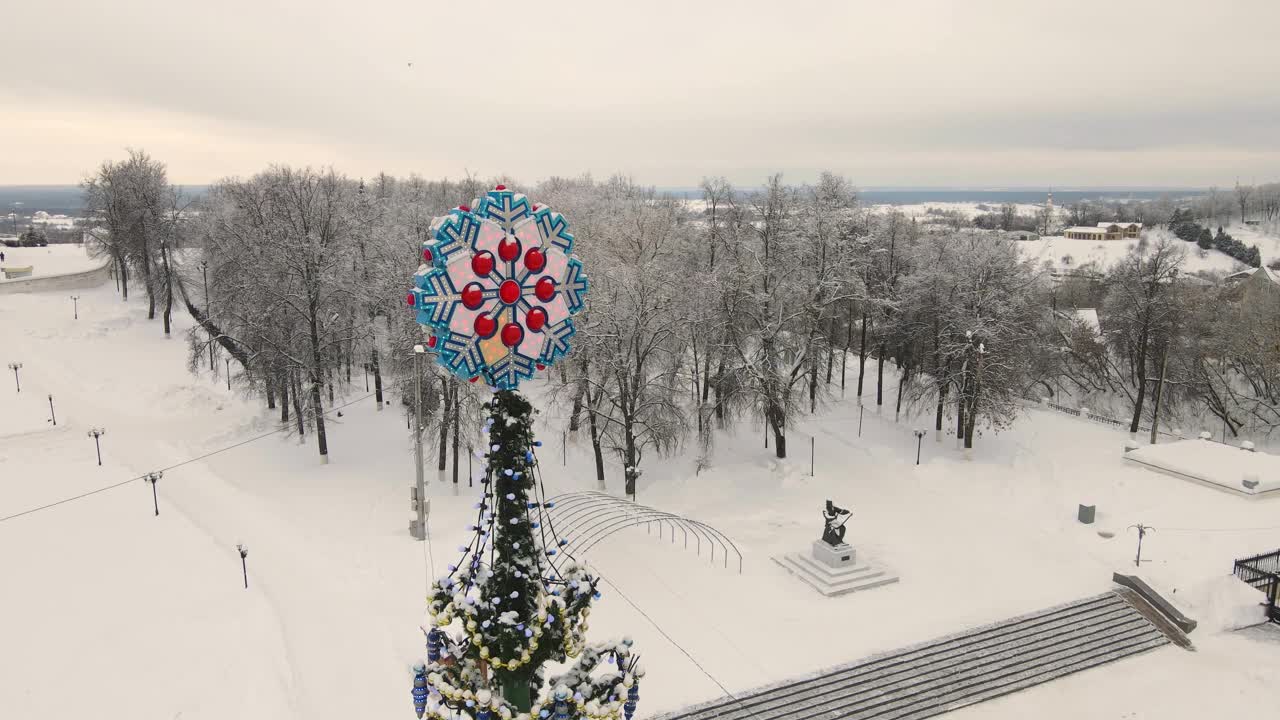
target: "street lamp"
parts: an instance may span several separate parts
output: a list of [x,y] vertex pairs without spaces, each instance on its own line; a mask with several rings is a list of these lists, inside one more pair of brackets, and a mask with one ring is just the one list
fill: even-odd
[[921,455],[922,439],[926,435],[926,431],[922,429],[915,429],[913,433],[917,439],[917,451],[916,466],[920,464]]
[[102,462],[100,450],[100,437],[105,435],[105,429],[101,428],[93,428],[87,432],[87,436],[95,438],[95,447],[97,454],[98,465],[101,466]]
[[73,307],[74,319],[78,320],[78,302],[79,296],[74,295],[69,298],[73,300]]
[[15,373],[15,384],[18,392],[20,393],[19,371],[23,366],[23,364],[18,362],[10,362],[7,367]]
[[244,586],[246,590],[248,588],[247,573],[247,560],[246,560],[248,552],[247,545],[241,544],[237,544],[237,549],[242,561],[242,569],[244,580]]
[[53,398],[49,393],[48,398],[51,414],[51,418],[50,420],[54,426],[58,425],[56,424],[56,414],[54,410]]
[[144,476],[145,481],[151,484],[153,492],[153,502],[155,510],[155,516],[159,516],[158,505],[158,498],[156,492],[156,482],[163,477],[163,471],[155,471]]

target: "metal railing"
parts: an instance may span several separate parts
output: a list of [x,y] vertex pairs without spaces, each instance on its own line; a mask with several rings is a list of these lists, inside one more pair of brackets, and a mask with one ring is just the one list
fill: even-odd
[[1277,602],[1280,598],[1280,549],[1272,552],[1234,561],[1233,574],[1242,581],[1263,592],[1266,597],[1268,618],[1273,622],[1280,623],[1280,608],[1277,608]]

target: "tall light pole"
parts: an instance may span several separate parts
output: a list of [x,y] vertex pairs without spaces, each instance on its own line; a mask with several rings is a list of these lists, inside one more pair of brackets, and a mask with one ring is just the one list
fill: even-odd
[[153,492],[153,501],[155,512],[155,516],[159,516],[158,505],[158,499],[156,489],[156,484],[163,476],[163,471],[155,471],[144,476],[145,481],[151,484]]
[[48,398],[51,414],[51,418],[50,420],[54,426],[58,425],[56,424],[56,414],[54,410],[53,398],[49,393]]
[[226,368],[226,374],[227,388],[230,392],[231,388],[231,382],[230,371],[229,366],[231,358],[225,358]]
[[415,390],[414,415],[415,463],[416,493],[417,502],[416,507],[417,516],[414,535],[417,540],[426,540],[426,502],[422,439],[421,375],[421,361],[426,349],[420,344],[414,346],[414,386]]
[[1149,532],[1153,532],[1155,528],[1140,523],[1135,525],[1129,526],[1129,529],[1136,529],[1138,533],[1137,553],[1135,559],[1135,566],[1140,567],[1141,557],[1142,542],[1145,536]]
[[74,319],[78,320],[78,302],[79,296],[74,295],[69,298],[73,300],[73,307]]
[[100,450],[100,439],[105,433],[105,429],[101,428],[94,428],[88,431],[87,435],[94,438],[95,442],[95,447],[97,454],[97,461],[99,466],[101,466],[102,462]]
[[920,465],[921,455],[922,440],[926,433],[923,429],[915,429],[913,433],[917,439],[917,451],[916,466]]
[[15,384],[18,392],[20,393],[20,388],[19,371],[23,366],[23,364],[18,362],[9,362],[8,367],[14,372],[15,378]]

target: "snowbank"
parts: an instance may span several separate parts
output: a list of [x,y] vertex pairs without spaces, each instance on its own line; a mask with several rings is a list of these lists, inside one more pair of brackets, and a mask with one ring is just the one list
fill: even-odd
[[1280,490],[1280,457],[1261,452],[1252,452],[1233,446],[1206,440],[1177,441],[1144,447],[1128,452],[1125,459],[1151,469],[1170,473],[1246,495],[1255,496]]

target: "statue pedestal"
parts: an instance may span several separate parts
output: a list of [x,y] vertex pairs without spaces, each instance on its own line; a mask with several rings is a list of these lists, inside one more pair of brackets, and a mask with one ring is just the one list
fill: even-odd
[[845,543],[833,546],[821,540],[813,542],[810,553],[794,552],[772,557],[775,562],[826,596],[841,595],[897,582],[899,578],[884,568],[866,562],[859,564],[858,554],[851,544]]
[[833,546],[822,540],[813,542],[813,558],[832,568],[839,568],[855,564],[856,552],[852,546],[847,543],[843,543]]

